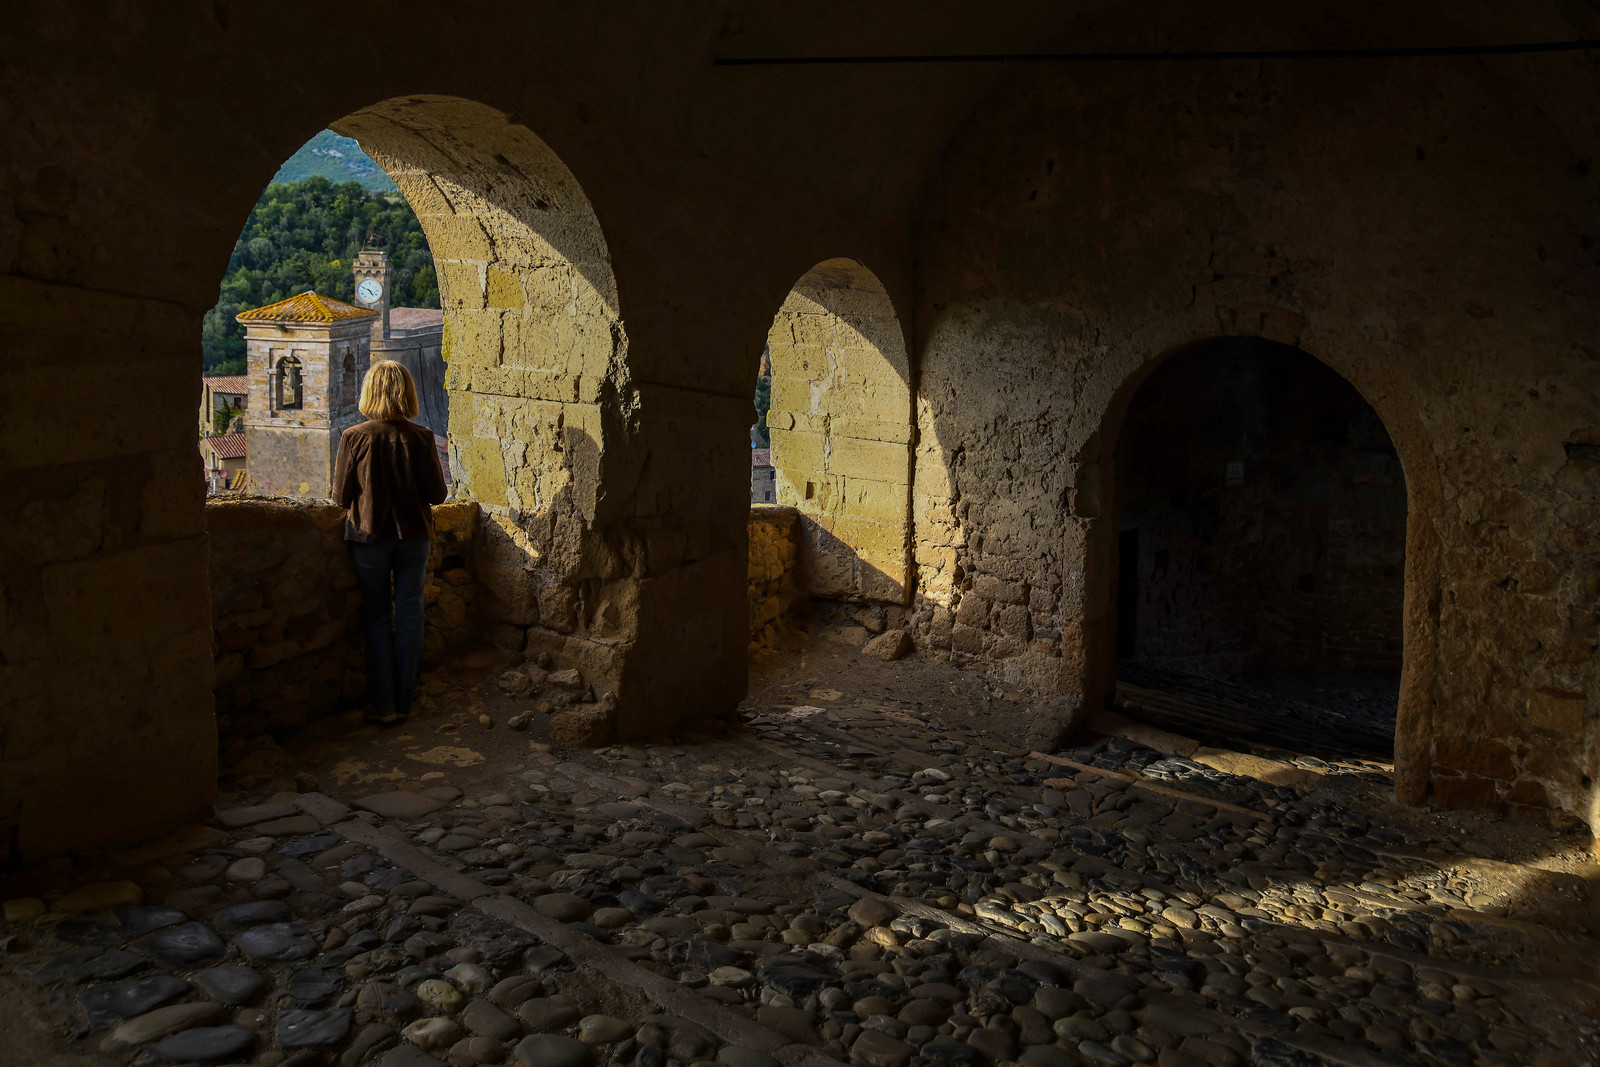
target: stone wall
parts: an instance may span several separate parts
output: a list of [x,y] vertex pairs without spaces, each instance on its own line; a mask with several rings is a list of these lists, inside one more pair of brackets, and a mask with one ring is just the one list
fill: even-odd
[[749,523],[749,568],[750,642],[752,654],[770,648],[783,626],[785,618],[807,597],[800,561],[799,513],[793,508],[777,505],[756,505],[751,508]]
[[768,416],[777,502],[797,509],[804,519],[801,529],[808,592],[820,598],[903,603],[911,585],[908,528],[911,435],[910,370],[902,329],[884,286],[861,263],[840,259],[818,265],[800,279],[775,317],[767,345],[771,360],[771,405]]
[[[369,316],[323,324],[279,321],[249,321],[245,323],[249,381],[248,412],[245,422],[250,492],[262,496],[282,496],[313,500],[328,499],[342,430],[363,420],[356,407],[361,382],[369,366]],[[298,364],[300,379],[299,404],[285,407],[287,383],[283,367],[288,359]]]
[[[1114,458],[1128,401],[1161,360],[1211,337],[1249,335],[1300,347],[1349,381],[1377,412],[1400,457],[1408,492],[1401,695],[1396,740],[1397,794],[1406,801],[1591,819],[1600,769],[1595,588],[1600,581],[1600,464],[1593,459],[1600,436],[1600,285],[1592,227],[1600,196],[1565,132],[1466,64],[1403,63],[1373,81],[1353,67],[1306,65],[1105,69],[1091,82],[1059,69],[1030,72],[977,112],[955,145],[924,222],[917,523],[921,641],[1016,683],[1062,690],[1093,707],[1108,695],[1116,534]],[[1337,99],[1340,114],[1384,114],[1382,124],[1344,123],[1326,109]]]
[[[151,833],[209,801],[215,745],[203,498],[194,441],[195,347],[241,224],[282,160],[331,123],[392,164],[437,253],[446,308],[454,469],[504,532],[508,602],[533,585],[573,627],[536,630],[599,661],[625,735],[646,736],[735,706],[746,684],[750,384],[774,315],[807,269],[839,256],[870,266],[906,322],[916,418],[915,568],[925,644],[1036,687],[1102,698],[1107,589],[1103,478],[1120,404],[1147,364],[1207,337],[1253,333],[1300,345],[1354,383],[1382,417],[1406,467],[1409,501],[1400,796],[1449,802],[1553,804],[1588,816],[1595,795],[1595,449],[1600,443],[1594,245],[1600,92],[1585,53],[1379,61],[729,68],[686,56],[1015,51],[1019,41],[1077,51],[1333,48],[1421,41],[1530,41],[1600,37],[1593,9],[1557,0],[1376,3],[1140,6],[818,3],[801,18],[782,5],[505,5],[486,18],[449,18],[405,0],[385,20],[327,20],[310,4],[92,5],[22,0],[0,38],[0,95],[13,102],[0,155],[0,500],[13,540],[1,558],[0,831],[31,856]],[[418,22],[428,25],[428,75],[392,58],[414,48]]]
[[[0,865],[76,848],[104,847],[165,828],[204,810],[215,793],[217,742],[210,704],[212,641],[204,572],[203,482],[193,423],[199,392],[193,320],[164,302],[0,273],[0,321],[10,354],[0,369]],[[85,421],[78,405],[59,403],[61,397],[109,397],[99,417]]]
[[[215,631],[215,694],[218,731],[224,739],[290,731],[314,719],[362,702],[364,679],[355,576],[343,536],[344,510],[331,505],[265,498],[219,498],[205,504],[210,545],[209,568]],[[479,628],[474,608],[474,546],[479,523],[475,504],[447,504],[434,507],[435,538],[426,593],[425,663],[431,667],[474,642]]]
[[[448,431],[448,398],[445,386],[445,367],[442,357],[442,328],[437,326],[431,329],[395,330],[390,338],[373,337],[370,346],[370,361],[389,360],[401,363],[411,374],[418,390],[419,413],[415,420],[443,437]],[[409,313],[416,309],[403,309]]]

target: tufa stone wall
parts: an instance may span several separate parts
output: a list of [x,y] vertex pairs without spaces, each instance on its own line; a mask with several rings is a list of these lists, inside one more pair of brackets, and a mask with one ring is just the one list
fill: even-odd
[[[343,532],[344,510],[331,505],[262,498],[214,498],[205,504],[210,546],[209,567],[214,619],[217,729],[224,739],[290,731],[313,719],[362,702],[364,690],[363,657],[358,622],[359,595]],[[435,535],[426,594],[425,664],[432,667],[474,642],[478,630],[472,569],[479,514],[475,505],[454,503],[434,507]]]
[[831,260],[812,269],[796,284],[775,318],[767,339],[772,371],[769,423],[777,502],[795,508],[800,515],[807,590],[813,597],[903,603],[909,592],[910,371],[902,331],[886,291],[869,270],[852,260]]
[[[1210,337],[1250,335],[1296,346],[1325,363],[1371,403],[1398,452],[1408,491],[1401,692],[1396,739],[1397,793],[1404,801],[1591,819],[1600,769],[1595,589],[1600,588],[1600,467],[1592,458],[1600,435],[1600,288],[1592,226],[1600,196],[1565,131],[1462,64],[1405,63],[1374,80],[1354,66],[1173,66],[1099,71],[1092,81],[1063,70],[1034,70],[978,110],[954,146],[923,223],[925,279],[917,318],[926,335],[919,390],[918,502],[919,635],[927,645],[1013,680],[1101,707],[1110,687],[1116,489],[1113,460],[1128,402],[1161,359]],[[1340,122],[1326,108],[1335,99],[1342,114],[1384,114],[1381,126]]]
[[[735,457],[749,458],[726,428],[748,418],[748,405],[669,387],[635,388],[607,243],[583,190],[552,150],[512,117],[469,101],[412,96],[360,111],[336,123],[383,164],[416,210],[434,252],[444,307],[452,469],[458,495],[481,504],[485,517],[479,560],[497,644],[508,645],[520,631],[523,655],[577,667],[614,719],[606,729],[621,738],[656,734],[680,721],[728,712],[742,695],[744,675],[743,522],[744,495],[732,496]],[[711,471],[723,493],[701,492]]]
[[[194,354],[195,321],[170,303],[0,272],[0,325],[8,339],[8,356],[0,370],[0,865],[77,848],[101,848],[161,830],[205,810],[214,796],[217,743],[209,697],[212,653],[205,574],[204,483],[192,424],[200,390]],[[64,212],[72,196],[46,175],[41,211]],[[91,420],[61,397],[115,398]],[[17,246],[0,236],[0,270]]]
[[749,522],[749,567],[750,645],[753,653],[769,648],[781,630],[785,619],[807,596],[801,567],[800,516],[794,508],[778,505],[756,505],[751,508]]

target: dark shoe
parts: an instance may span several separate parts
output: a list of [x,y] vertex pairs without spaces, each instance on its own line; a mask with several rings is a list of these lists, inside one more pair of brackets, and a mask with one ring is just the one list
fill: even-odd
[[379,725],[392,725],[402,720],[392,707],[382,709],[368,709],[364,716],[366,722]]

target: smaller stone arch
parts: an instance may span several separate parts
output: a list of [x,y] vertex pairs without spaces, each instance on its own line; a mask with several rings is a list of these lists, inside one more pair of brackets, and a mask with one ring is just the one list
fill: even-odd
[[910,498],[912,447],[910,371],[903,331],[888,293],[874,273],[856,260],[837,258],[816,265],[796,283],[774,319],[768,338],[772,381],[769,420],[777,502],[799,510],[804,534],[802,564],[811,597],[904,604],[910,592]]
[[298,409],[303,407],[304,395],[304,377],[302,364],[296,356],[286,356],[280,360],[276,369],[276,391],[277,407],[281,409]]
[[[1117,359],[1107,360],[1085,386],[1084,398],[1099,417],[1080,421],[1066,443],[1072,480],[1065,524],[1060,691],[1071,696],[1085,717],[1108,705],[1115,686],[1115,612],[1113,602],[1117,557],[1115,449],[1131,402],[1150,376],[1171,357],[1216,337],[1182,337],[1178,323],[1156,323]],[[1433,739],[1433,696],[1436,661],[1439,541],[1432,522],[1439,512],[1439,472],[1414,408],[1382,372],[1382,362],[1360,348],[1329,337],[1312,352],[1295,333],[1237,331],[1236,337],[1263,336],[1306,353],[1349,383],[1376,412],[1399,455],[1407,495],[1402,616],[1403,645],[1394,757],[1396,799],[1404,803],[1423,804],[1429,789]]]

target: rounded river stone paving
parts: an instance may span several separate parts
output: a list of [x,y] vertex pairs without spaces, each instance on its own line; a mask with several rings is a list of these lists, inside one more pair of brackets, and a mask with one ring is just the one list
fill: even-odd
[[770,960],[760,968],[759,976],[761,981],[782,993],[796,999],[802,999],[833,980],[832,975],[806,959],[780,956]]
[[225,965],[204,970],[195,975],[194,979],[204,992],[222,1004],[233,1006],[245,1004],[256,998],[266,985],[266,979],[262,974],[248,967],[233,965]]
[[234,945],[250,960],[258,962],[272,962],[304,959],[315,954],[318,948],[317,942],[299,925],[294,923],[274,923],[253,928],[236,935],[233,940]]
[[185,922],[189,916],[174,908],[137,905],[120,905],[113,910],[125,932],[124,936],[131,938]]
[[129,936],[118,925],[90,920],[72,919],[58,923],[51,931],[52,936],[63,943],[82,946],[108,947],[119,944]]
[[98,1027],[111,1022],[131,1018],[154,1009],[186,993],[190,983],[171,975],[154,975],[111,985],[86,990],[80,994],[79,999],[91,1026]]
[[515,1048],[514,1057],[519,1067],[588,1067],[591,1060],[591,1052],[588,1046],[574,1038],[558,1035],[541,1034],[525,1037]]
[[176,1063],[213,1063],[245,1056],[254,1044],[254,1033],[245,1027],[236,1025],[194,1028],[168,1037],[150,1046],[147,1051],[160,1060]]
[[352,1018],[352,1009],[344,1008],[325,1011],[298,1009],[285,1009],[279,1013],[275,1035],[278,1046],[284,1049],[334,1046],[341,1042],[348,1033]]
[[319,853],[340,844],[343,839],[333,833],[320,833],[298,838],[286,839],[277,844],[276,850],[279,854],[288,857],[297,857]]
[[46,985],[63,981],[78,984],[92,980],[121,978],[145,966],[147,962],[143,957],[123,949],[104,950],[89,948],[55,958],[28,976],[35,984]]
[[343,982],[341,977],[316,966],[307,966],[295,970],[288,984],[288,993],[293,1002],[300,1007],[311,1007],[327,999],[342,987]]
[[396,791],[371,795],[355,801],[354,806],[377,814],[383,817],[410,820],[418,819],[445,806],[443,802],[416,792]]
[[206,962],[217,958],[223,954],[225,946],[221,939],[203,923],[188,922],[152,934],[134,946],[164,962],[177,966]]
[[214,923],[220,927],[231,929],[241,929],[262,924],[279,922],[287,919],[290,909],[288,904],[279,900],[262,900],[231,906],[223,909],[214,916]]

